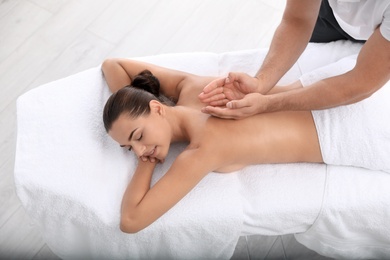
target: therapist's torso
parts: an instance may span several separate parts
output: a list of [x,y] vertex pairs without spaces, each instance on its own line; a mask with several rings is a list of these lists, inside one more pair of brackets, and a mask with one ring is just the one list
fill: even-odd
[[341,28],[352,37],[358,40],[367,40],[379,25],[381,33],[386,39],[390,41],[390,0],[329,0],[329,4],[333,11],[335,17]]

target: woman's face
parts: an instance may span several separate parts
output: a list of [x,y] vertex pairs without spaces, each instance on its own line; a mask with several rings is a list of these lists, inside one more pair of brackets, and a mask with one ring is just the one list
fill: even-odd
[[172,135],[170,127],[164,116],[153,108],[149,115],[141,116],[137,118],[132,118],[126,114],[121,114],[117,120],[113,123],[109,133],[110,136],[123,147],[130,149],[139,157],[147,157],[154,158],[162,162],[163,162],[168,153]]

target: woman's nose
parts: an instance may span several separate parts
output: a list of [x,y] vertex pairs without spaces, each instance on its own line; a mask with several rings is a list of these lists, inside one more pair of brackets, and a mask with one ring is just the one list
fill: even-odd
[[145,153],[145,151],[146,147],[143,145],[139,143],[138,143],[136,144],[135,144],[132,146],[133,150],[139,158],[140,157]]

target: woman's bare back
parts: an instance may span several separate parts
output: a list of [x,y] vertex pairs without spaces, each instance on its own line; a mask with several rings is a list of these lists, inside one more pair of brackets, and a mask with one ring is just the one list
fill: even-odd
[[198,147],[208,153],[211,158],[212,156],[219,166],[214,170],[220,172],[229,172],[238,170],[248,165],[264,163],[318,162],[323,162],[322,158],[317,134],[311,113],[306,111],[295,111],[261,114],[244,119],[238,120],[229,120],[209,117],[194,109],[196,111],[191,111],[188,116],[190,119],[188,123],[189,129],[190,147]]

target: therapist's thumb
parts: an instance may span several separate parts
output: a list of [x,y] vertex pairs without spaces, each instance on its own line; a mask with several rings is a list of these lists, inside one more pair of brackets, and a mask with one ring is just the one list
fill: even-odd
[[246,106],[245,103],[247,103],[243,100],[233,100],[235,101],[231,101],[226,104],[226,107],[230,109],[239,109]]
[[225,82],[228,83],[232,83],[236,81],[236,82],[240,82],[241,78],[241,73],[235,72],[229,72],[228,77],[227,77]]

